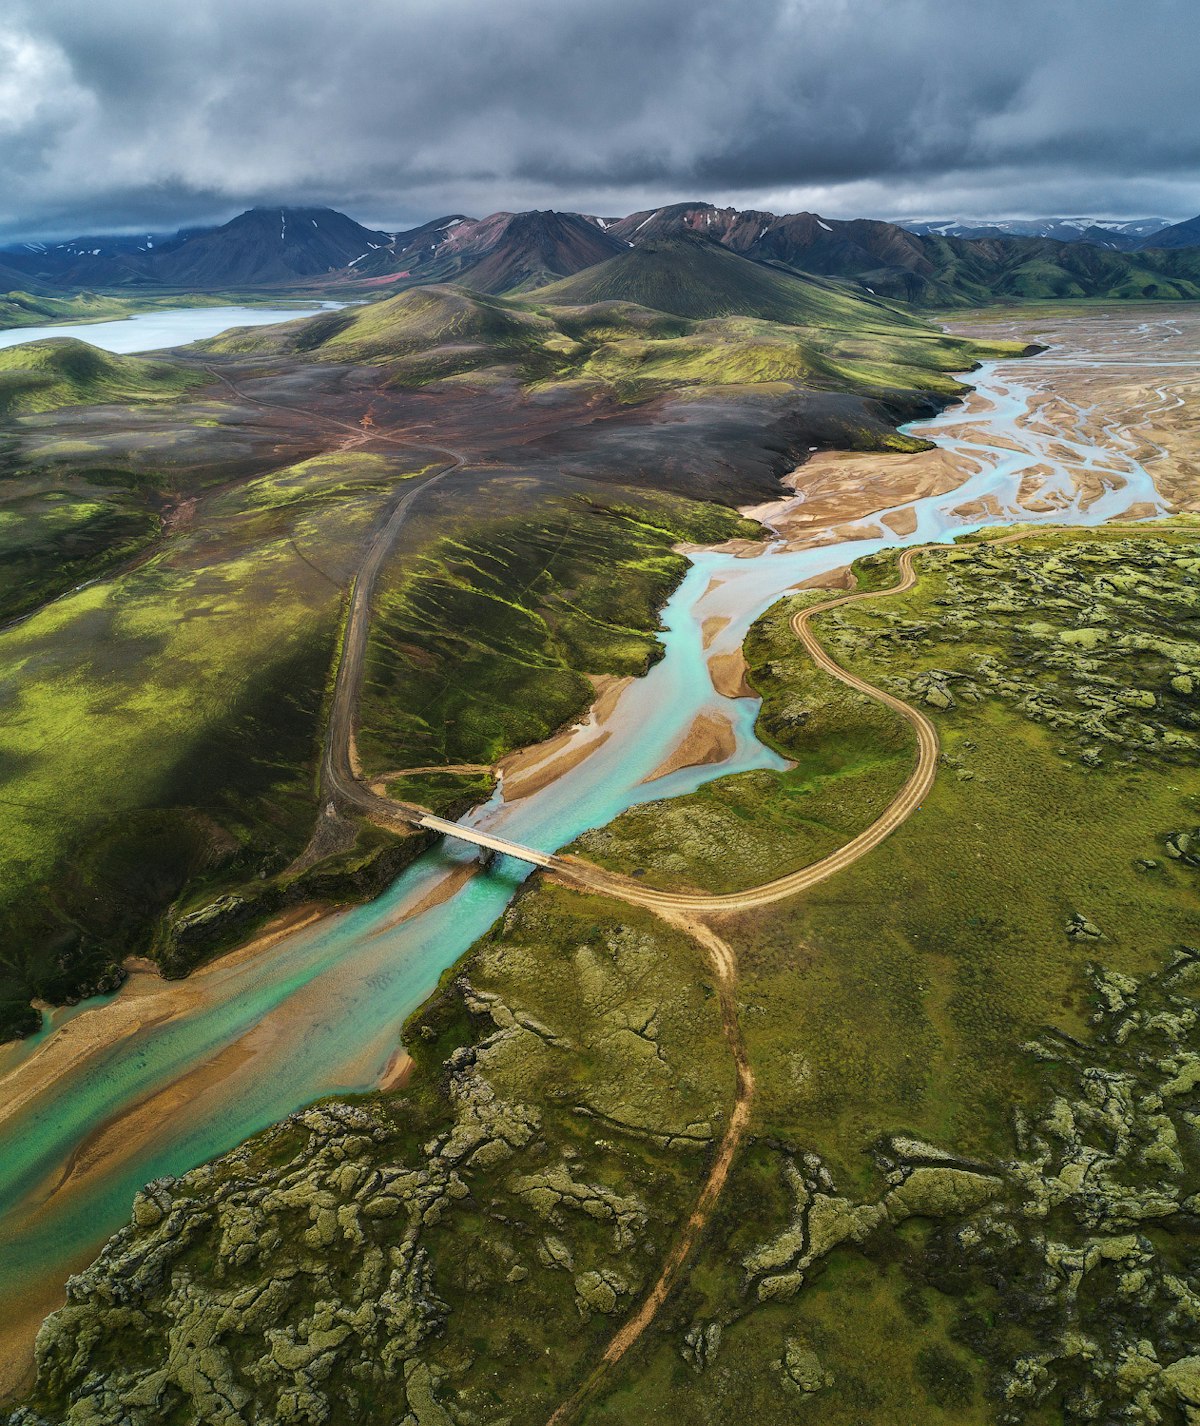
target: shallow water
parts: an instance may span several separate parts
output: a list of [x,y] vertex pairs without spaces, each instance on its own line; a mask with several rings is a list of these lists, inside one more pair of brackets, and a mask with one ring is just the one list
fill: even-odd
[[125,318],[89,323],[62,323],[0,330],[0,349],[42,340],[69,337],[113,353],[128,354],[178,346],[214,337],[232,328],[276,324],[340,308],[345,304],[334,302],[320,302],[281,307],[231,305],[157,310],[133,315]]
[[[207,971],[199,1008],[169,1024],[133,1034],[51,1088],[0,1130],[0,1283],[0,1310],[34,1279],[63,1278],[127,1218],[133,1193],[152,1176],[181,1173],[321,1095],[373,1087],[394,1050],[404,1018],[428,996],[441,974],[498,918],[530,868],[503,858],[444,902],[417,915],[405,915],[476,849],[436,848],[418,861],[379,900],[292,934],[258,956]],[[755,559],[701,551],[663,612],[665,658],[627,688],[604,729],[612,735],[585,759],[541,792],[509,804],[498,798],[466,819],[531,847],[552,851],[637,803],[683,794],[722,773],[785,765],[753,736],[756,699],[724,700],[712,689],[706,659],[739,646],[751,622],[790,586],[886,546],[947,540],[987,523],[1022,521],[1097,524],[1141,503],[1163,510],[1151,477],[1132,456],[1132,441],[1109,431],[1103,448],[1091,445],[1079,424],[1047,434],[1016,424],[1045,386],[1013,363],[989,364],[970,377],[980,395],[969,412],[957,408],[911,429],[980,463],[980,470],[954,491],[895,508],[913,510],[917,524],[910,537],[858,538],[798,552],[776,546]],[[88,1136],[223,1052],[229,1064],[222,1080],[158,1116],[151,1135],[130,1135],[109,1167],[76,1189],[52,1195],[65,1165]],[[720,767],[693,768],[641,785],[687,732],[696,716],[709,709],[733,719],[737,748]],[[1064,508],[1033,516],[1015,506],[1022,473],[1044,465]],[[1087,506],[1075,497],[1068,466],[1103,472],[1104,492]],[[985,520],[956,517],[954,508],[991,495],[1000,513]],[[730,620],[707,650],[702,647],[701,626],[710,617]],[[32,1053],[37,1043],[0,1053],[0,1072]],[[595,726],[583,725],[577,736],[596,740]]]

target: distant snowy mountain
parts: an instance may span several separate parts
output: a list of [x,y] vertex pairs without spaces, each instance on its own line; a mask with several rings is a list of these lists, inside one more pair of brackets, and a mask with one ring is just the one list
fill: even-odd
[[782,214],[686,201],[615,218],[554,211],[499,212],[480,218],[450,214],[403,231],[370,230],[335,210],[278,207],[251,209],[219,227],[185,230],[173,235],[140,234],[12,244],[0,252],[0,292],[151,287],[214,291],[282,289],[319,282],[373,296],[372,289],[451,283],[494,295],[551,286],[649,244],[658,244],[653,272],[659,287],[671,257],[683,282],[699,241],[791,274],[850,283],[871,297],[935,306],[976,305],[996,299],[1049,299],[1088,296],[1200,300],[1200,219],[1172,225],[1161,219],[1122,220],[1082,217],[976,223],[924,221],[907,226],[869,219],[842,220],[811,213]]
[[904,221],[899,225],[917,234],[972,239],[1026,237],[1046,238],[1066,242],[1085,242],[1119,251],[1131,250],[1141,245],[1153,235],[1170,226],[1170,220],[1165,218],[1146,218],[1135,220],[1119,220],[1091,217],[1048,217],[1037,219],[998,220],[989,222],[954,220],[924,221]]
[[1200,246],[1200,216],[1158,230],[1139,244],[1143,248],[1159,248],[1163,249],[1186,248]]
[[177,239],[178,233],[87,236],[59,242],[47,241],[34,241],[12,244],[2,251],[16,255],[27,254],[42,258],[52,254],[64,262],[87,256],[110,257],[117,254],[151,251]]
[[151,233],[136,234],[99,234],[58,241],[29,241],[10,244],[0,251],[0,262],[22,273],[31,283],[40,281],[70,286],[107,287],[143,280],[156,257],[184,240],[189,233]]

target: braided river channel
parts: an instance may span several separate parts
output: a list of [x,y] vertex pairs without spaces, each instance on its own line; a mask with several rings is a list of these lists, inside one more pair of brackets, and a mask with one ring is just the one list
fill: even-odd
[[[474,846],[442,844],[420,857],[378,900],[313,922],[206,967],[184,982],[144,984],[133,1015],[131,990],[48,1015],[42,1032],[18,1045],[0,1047],[0,1369],[6,1356],[28,1358],[33,1322],[61,1300],[63,1284],[128,1217],[134,1193],[152,1177],[180,1174],[321,1096],[372,1089],[396,1052],[403,1020],[432,992],[440,977],[503,912],[531,868],[503,857],[465,880],[463,866],[478,859]],[[909,428],[959,460],[964,480],[950,492],[900,504],[806,549],[777,540],[755,558],[701,550],[662,612],[664,656],[645,676],[628,684],[602,727],[589,717],[572,734],[593,749],[542,789],[509,803],[502,792],[462,820],[527,846],[551,852],[637,803],[683,795],[718,775],[787,765],[754,735],[758,700],[717,695],[707,659],[739,648],[752,621],[791,587],[887,546],[946,541],[988,523],[1098,524],[1118,516],[1169,513],[1142,459],[1155,464],[1154,443],[1056,394],[1064,371],[1099,364],[1195,368],[1195,354],[1166,341],[1159,317],[1120,319],[1122,342],[1061,340],[1040,358],[986,364],[968,377],[976,392],[966,403]],[[731,719],[737,743],[728,760],[646,781],[706,711]],[[1147,403],[1171,400],[1172,371],[1139,375]],[[115,1034],[85,1034],[89,1017],[114,1017]],[[1023,508],[1017,496],[1033,471],[1039,498]],[[875,523],[900,511],[901,539]],[[57,1054],[56,1076],[35,1073]],[[701,631],[727,621],[707,646]]]

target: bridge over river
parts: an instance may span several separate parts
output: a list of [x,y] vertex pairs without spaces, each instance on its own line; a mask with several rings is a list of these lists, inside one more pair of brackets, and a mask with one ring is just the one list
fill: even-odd
[[548,869],[556,867],[559,859],[554,856],[507,840],[483,831],[425,813],[412,817],[415,825],[476,844],[481,847]]

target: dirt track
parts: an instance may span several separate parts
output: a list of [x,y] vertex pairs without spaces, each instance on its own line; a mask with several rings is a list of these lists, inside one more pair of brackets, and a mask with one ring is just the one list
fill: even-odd
[[374,816],[384,815],[390,822],[411,820],[403,804],[377,795],[355,776],[351,763],[350,749],[370,622],[371,604],[377,577],[416,498],[425,490],[465,464],[465,457],[449,451],[453,459],[432,474],[409,483],[413,486],[393,502],[384,523],[367,550],[352,589],[321,764],[322,797],[334,796]]
[[919,749],[915,768],[899,794],[875,822],[839,850],[811,866],[747,891],[720,896],[657,891],[572,858],[558,858],[554,874],[570,885],[603,892],[648,907],[666,921],[686,931],[706,949],[717,977],[725,1039],[736,1065],[737,1089],[727,1128],[695,1206],[645,1299],[609,1342],[599,1362],[570,1397],[552,1413],[546,1426],[567,1426],[610,1371],[652,1324],[707,1226],[748,1127],[754,1091],[754,1076],[738,1024],[736,1000],[737,969],[735,952],[697,913],[741,910],[793,896],[845,868],[874,848],[913,813],[929,790],[936,772],[939,745],[935,728],[923,712],[842,668],[819,642],[809,626],[816,615],[850,603],[902,593],[916,585],[913,558],[928,546],[905,550],[899,558],[899,581],[885,590],[850,592],[797,612],[791,626],[816,664],[831,676],[895,710],[913,726]]
[[625,1322],[609,1342],[599,1362],[576,1391],[554,1411],[546,1426],[565,1426],[601,1382],[606,1374],[642,1336],[671,1292],[687,1260],[706,1227],[717,1200],[724,1187],[749,1123],[755,1081],[738,1023],[735,991],[737,972],[735,953],[709,926],[678,912],[659,910],[662,918],[690,934],[705,948],[717,980],[725,1038],[736,1064],[737,1087],[727,1126],[701,1192],[681,1234],[664,1261],[655,1282],[635,1314]]
[[661,911],[736,912],[791,897],[843,870],[877,846],[918,808],[934,782],[939,748],[937,734],[932,722],[920,710],[841,667],[819,642],[809,626],[816,616],[848,604],[902,593],[916,585],[913,559],[931,546],[904,549],[899,560],[900,581],[884,590],[850,592],[801,611],[792,618],[792,628],[815,663],[834,678],[893,709],[913,727],[917,737],[917,761],[908,781],[878,819],[845,845],[816,863],[754,888],[727,894],[674,892],[658,890],[572,857],[558,858],[555,874],[568,883],[607,893]]
[[353,439],[346,442],[347,447],[379,441],[448,457],[441,466],[425,476],[410,478],[388,508],[384,522],[367,548],[352,586],[321,762],[321,791],[323,800],[335,799],[394,829],[409,829],[426,810],[379,795],[356,776],[351,758],[354,725],[369,630],[372,599],[377,578],[418,495],[450,474],[466,466],[469,460],[462,452],[415,441],[401,433],[347,422],[322,413],[306,413],[289,406],[251,396],[218,369],[210,366],[205,369],[241,400],[264,409],[311,416],[346,431]]

